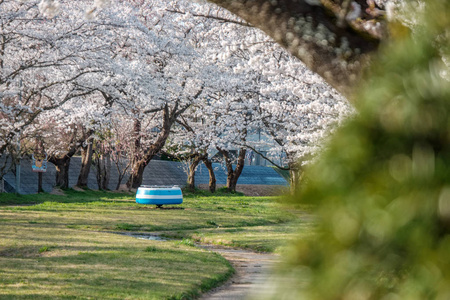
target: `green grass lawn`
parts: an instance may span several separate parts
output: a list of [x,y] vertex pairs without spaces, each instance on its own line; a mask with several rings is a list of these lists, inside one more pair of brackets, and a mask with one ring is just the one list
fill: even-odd
[[[12,194],[0,194],[0,299],[190,299],[226,280],[233,272],[232,267],[219,255],[192,246],[194,240],[206,243],[222,244],[271,252],[280,252],[287,243],[300,233],[309,235],[312,231],[312,223],[304,221],[303,215],[297,210],[283,208],[274,197],[247,197],[236,195],[202,196],[186,195],[183,204],[173,209],[160,209],[135,203],[133,194],[123,194],[108,192],[86,191],[80,192],[68,190],[65,197],[46,194],[17,196]],[[116,232],[160,233],[185,240],[157,241],[137,239]]]

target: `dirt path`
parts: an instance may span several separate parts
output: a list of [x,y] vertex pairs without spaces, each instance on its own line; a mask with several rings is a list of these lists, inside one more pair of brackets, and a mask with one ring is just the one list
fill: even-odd
[[[208,292],[203,295],[199,300],[233,300],[256,299],[262,299],[264,294],[266,296],[271,294],[272,285],[270,283],[270,276],[272,267],[279,261],[279,256],[272,254],[262,254],[247,250],[227,248],[214,245],[206,245],[198,244],[197,246],[206,250],[212,251],[220,254],[232,264],[236,271],[235,275],[223,285]],[[117,234],[122,234],[142,239],[157,240],[164,241],[168,239],[161,238],[158,234],[145,234],[129,232],[124,233],[120,232],[111,232]]]
[[236,270],[236,274],[225,284],[203,295],[200,299],[203,300],[238,300],[251,298],[254,299],[261,299],[261,295],[265,295],[270,294],[269,288],[270,284],[267,284],[270,274],[271,269],[278,260],[278,256],[271,254],[261,254],[246,250],[241,250],[225,248],[221,248],[216,246],[201,246],[202,248],[219,253],[231,263]]

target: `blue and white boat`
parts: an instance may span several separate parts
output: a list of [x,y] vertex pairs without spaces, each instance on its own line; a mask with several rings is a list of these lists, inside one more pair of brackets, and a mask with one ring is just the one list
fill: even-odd
[[136,195],[136,202],[140,204],[146,204],[155,205],[160,208],[162,205],[175,204],[182,204],[183,200],[182,192],[180,187],[175,185],[173,186],[155,186],[143,185],[138,188]]

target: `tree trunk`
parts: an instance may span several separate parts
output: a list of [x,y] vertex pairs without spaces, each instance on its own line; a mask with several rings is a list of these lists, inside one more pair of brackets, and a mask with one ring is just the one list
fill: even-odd
[[56,169],[56,186],[62,189],[66,189],[69,188],[69,172],[70,160],[71,158],[69,156],[65,155],[64,157],[60,158],[50,157],[48,161],[54,164]]
[[124,177],[125,173],[126,172],[119,172],[117,185],[116,186],[115,190],[119,190],[120,188],[120,186]]
[[41,193],[45,192],[44,191],[42,187],[43,179],[43,172],[38,172],[38,191],[36,192]]
[[168,105],[165,106],[163,110],[163,124],[162,128],[157,137],[156,141],[144,152],[140,143],[140,133],[141,128],[140,125],[140,121],[138,120],[135,122],[139,122],[139,126],[135,125],[135,133],[136,138],[135,145],[135,156],[134,160],[132,164],[132,168],[131,173],[126,185],[127,185],[128,189],[137,189],[142,183],[144,170],[154,156],[161,151],[165,144],[168,138],[170,133],[170,129],[176,120],[176,117],[184,111],[188,107],[187,105],[185,109],[177,110],[177,103],[173,109],[172,113],[170,113]]
[[126,185],[127,185],[128,189],[136,189],[140,187],[142,183],[143,179],[143,175],[146,165],[145,161],[139,160],[141,161],[136,161],[132,167],[129,178]]
[[289,172],[290,178],[289,177],[290,190],[291,194],[295,194],[296,189],[297,191],[302,178],[302,170],[300,162],[298,162],[292,163],[292,162],[288,164],[289,168]]
[[107,190],[109,185],[110,175],[111,166],[111,162],[109,153],[105,153],[107,154],[100,154],[96,160],[97,170],[97,178],[98,188],[101,190]]
[[231,192],[235,192],[236,190],[237,183],[237,179],[234,175],[233,173],[228,173],[227,177],[227,181],[226,186],[228,191]]
[[187,185],[188,190],[194,192],[195,190],[195,177],[196,169],[201,160],[201,156],[199,155],[195,155],[191,162],[189,166],[188,172]]
[[298,186],[299,180],[299,171],[291,168],[290,170],[289,168],[289,172],[290,178],[289,177],[290,190],[291,194],[294,194]]
[[231,192],[236,192],[236,188],[238,179],[241,174],[245,164],[245,159],[246,149],[242,147],[239,151],[239,153],[237,161],[236,167],[233,171],[232,158],[231,160],[229,151],[219,149],[219,150],[224,156],[225,162],[227,169],[227,182],[226,186],[228,191]]
[[89,172],[90,174],[90,168],[92,163],[93,149],[93,143],[89,142],[86,147],[82,147],[81,154],[82,158],[81,163],[81,167],[80,172],[77,183],[77,186],[82,187],[87,187]]
[[103,188],[105,190],[109,189],[109,185],[111,172],[111,162],[110,153],[107,153],[105,156],[105,172]]
[[124,177],[119,175],[118,183],[117,184],[115,189],[117,192],[120,188],[121,182],[123,178]]
[[214,171],[211,160],[209,160],[206,156],[203,158],[203,162],[208,170],[209,174],[209,189],[211,193],[215,193],[216,189],[216,179]]

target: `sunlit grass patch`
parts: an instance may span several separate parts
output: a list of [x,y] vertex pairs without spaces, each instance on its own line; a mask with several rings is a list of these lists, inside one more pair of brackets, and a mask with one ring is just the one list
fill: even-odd
[[[187,291],[199,294],[201,285],[216,278],[225,279],[231,274],[232,269],[224,259],[214,254],[192,247],[188,243],[147,241],[115,234],[46,227],[30,228],[15,225],[2,228],[1,233],[2,244],[0,250],[0,298],[26,298],[91,297],[95,299],[113,298],[117,299],[134,298],[157,299],[176,298]],[[43,245],[44,240],[47,244]]]
[[[152,206],[136,204],[134,195],[93,191],[69,191],[64,198],[46,194],[22,196],[13,195],[10,199],[0,194],[0,298],[14,299],[57,298],[132,299],[189,299],[227,279],[232,272],[232,267],[219,255],[199,249],[194,245],[198,241],[253,249],[270,252],[279,252],[280,246],[295,235],[294,227],[298,225],[299,215],[296,211],[283,208],[274,197],[214,196],[186,197],[179,209],[156,209]],[[129,236],[116,234],[121,233],[159,234],[180,239],[165,242],[139,239]]]
[[314,234],[315,230],[315,226],[313,222],[300,220],[294,222],[261,226],[222,228],[206,228],[201,230],[178,232],[177,235],[192,239],[200,243],[223,245],[254,250],[261,252],[268,252],[281,253],[289,245],[290,241],[300,238],[307,237]]

